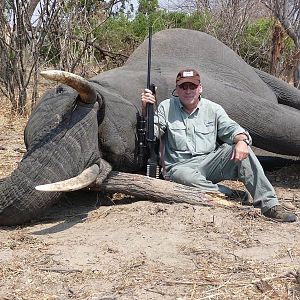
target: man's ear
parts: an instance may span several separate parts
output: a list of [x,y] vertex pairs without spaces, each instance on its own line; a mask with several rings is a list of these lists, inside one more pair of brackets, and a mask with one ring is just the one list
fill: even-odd
[[203,89],[201,84],[200,82],[199,89],[200,95],[202,93]]

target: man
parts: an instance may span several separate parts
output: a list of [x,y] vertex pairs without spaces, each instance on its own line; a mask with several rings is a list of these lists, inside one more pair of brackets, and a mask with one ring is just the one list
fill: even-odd
[[[250,147],[251,139],[249,133],[230,118],[221,106],[201,97],[202,87],[199,74],[196,70],[188,68],[179,72],[176,78],[176,95],[164,101],[159,104],[156,119],[156,135],[162,135],[164,147],[163,156],[164,166],[167,176],[175,182],[200,188],[205,191],[219,191],[229,196],[233,193],[229,188],[216,184],[223,180],[240,179],[244,184],[253,198],[255,207],[260,207],[263,214],[268,217],[284,222],[293,222],[297,220],[296,215],[286,211],[280,206],[274,189],[266,177],[261,165]],[[147,103],[155,103],[156,99],[150,90],[146,89],[141,95],[143,114]]]

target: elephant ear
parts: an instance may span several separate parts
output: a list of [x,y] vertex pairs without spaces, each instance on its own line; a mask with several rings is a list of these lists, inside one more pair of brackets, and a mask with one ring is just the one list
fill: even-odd
[[254,68],[255,71],[258,75],[273,91],[277,97],[279,105],[280,104],[281,104],[298,109],[299,111],[300,109],[300,90],[281,80],[267,73],[260,70]]

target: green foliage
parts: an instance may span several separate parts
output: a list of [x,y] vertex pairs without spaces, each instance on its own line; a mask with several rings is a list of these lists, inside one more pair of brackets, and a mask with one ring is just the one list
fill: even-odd
[[1,14],[3,14],[3,16],[6,22],[10,22],[10,21],[12,17],[12,10],[14,3],[13,5],[13,0],[7,0],[0,4],[1,11],[2,10]]
[[[120,9],[109,17],[100,27],[98,20],[90,20],[92,37],[99,46],[112,52],[130,55],[133,51],[148,35],[149,22],[152,24],[153,33],[169,28],[186,28],[205,32],[218,38],[231,47],[247,62],[253,66],[268,71],[270,62],[270,56],[272,48],[272,31],[274,20],[270,18],[264,18],[250,22],[245,27],[240,34],[235,37],[232,33],[226,31],[226,24],[222,20],[215,17],[212,12],[204,11],[196,11],[189,13],[174,11],[169,12],[164,10],[159,9],[157,0],[138,0],[138,10],[134,16],[128,13],[124,7]],[[95,50],[97,60],[102,62],[107,65],[114,66],[117,64],[122,64],[123,61],[113,62],[114,58],[109,58],[104,56]],[[85,4],[87,9],[93,10],[97,4],[102,3],[104,0],[81,0],[82,5]],[[294,44],[290,38],[285,37],[284,41],[285,45],[285,50],[283,56],[291,52],[294,48]],[[82,24],[77,24],[75,29],[75,35],[82,38],[85,34],[85,28],[82,28]],[[52,49],[51,57],[53,62],[58,59],[59,53]],[[47,49],[41,51],[47,53],[49,57]],[[75,0],[69,0],[70,3]],[[129,1],[123,0],[124,3]]]
[[[272,37],[273,33],[274,19],[270,18],[264,18],[251,23],[246,26],[242,42],[239,48],[238,54],[248,63],[252,66],[263,70],[267,72],[269,71],[270,63],[270,59],[272,48]],[[284,50],[281,59],[283,63],[295,48],[295,46],[291,38],[285,33],[284,40]]]
[[[130,54],[148,35],[149,21],[150,23],[149,17],[142,12],[138,12],[134,18],[130,20],[126,14],[119,14],[110,18],[100,27],[96,29],[95,34],[98,44],[113,50],[114,51],[121,51],[125,53]],[[181,12],[167,12],[163,10],[158,10],[151,13],[151,21],[153,29],[153,33],[169,28],[187,28],[197,30],[206,31],[206,26],[213,21],[213,17],[207,13],[200,13],[196,12],[192,14],[188,14]]]
[[138,42],[137,37],[133,30],[132,24],[129,20],[125,14],[120,14],[112,18],[109,18],[103,25],[99,27],[94,31],[94,35],[97,39],[97,43],[103,48],[109,49],[113,51],[118,51],[122,52],[129,53],[134,49]]
[[214,24],[215,28],[218,24],[217,20],[214,19],[213,15],[208,12],[194,12],[185,19],[185,23],[183,23],[183,27],[186,28],[194,30],[202,31],[206,32],[209,25]]
[[158,0],[139,0],[138,3],[138,13],[143,14],[150,14],[155,12],[158,8]]
[[290,36],[287,35],[287,32],[284,37],[284,42],[285,52],[289,54],[290,54],[294,51],[296,50],[296,46],[293,40]]
[[245,29],[243,38],[238,53],[246,61],[251,65],[257,68],[267,71],[269,67],[271,49],[272,47],[272,29],[274,21],[271,19],[260,19],[256,21],[247,25]]

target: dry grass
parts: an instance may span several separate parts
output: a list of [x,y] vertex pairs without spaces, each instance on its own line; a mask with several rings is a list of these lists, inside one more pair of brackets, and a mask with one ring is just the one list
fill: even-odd
[[11,114],[10,109],[8,102],[3,99],[0,99],[1,106],[0,107],[0,165],[0,179],[10,174],[16,167],[18,162],[21,158],[25,152],[25,147],[23,141],[23,132],[25,125],[27,121],[27,118]]

